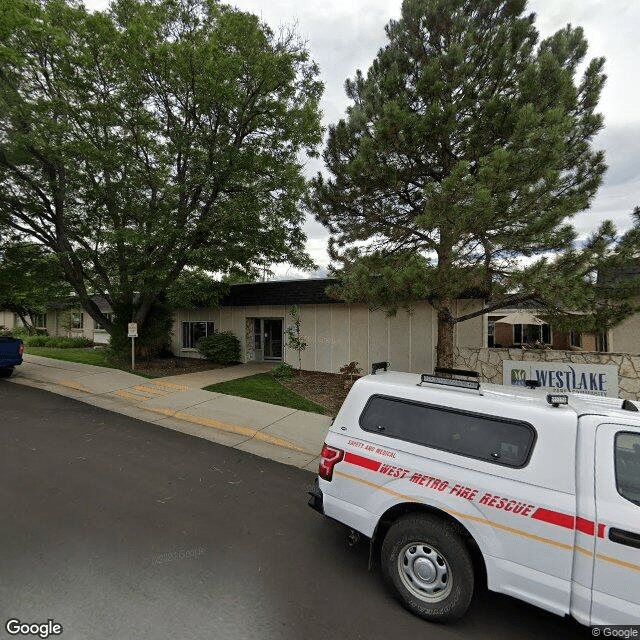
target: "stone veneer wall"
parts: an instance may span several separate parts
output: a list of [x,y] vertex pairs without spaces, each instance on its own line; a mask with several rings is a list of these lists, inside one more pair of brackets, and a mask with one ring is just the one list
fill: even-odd
[[253,327],[253,319],[247,318],[245,320],[245,362],[249,362],[255,360],[255,345]]
[[633,400],[640,400],[640,355],[616,353],[546,350],[499,349],[479,348],[454,348],[455,366],[458,368],[477,371],[480,375],[482,381],[498,384],[503,384],[503,360],[538,362],[569,362],[577,364],[608,364],[617,366],[619,378],[619,397]]

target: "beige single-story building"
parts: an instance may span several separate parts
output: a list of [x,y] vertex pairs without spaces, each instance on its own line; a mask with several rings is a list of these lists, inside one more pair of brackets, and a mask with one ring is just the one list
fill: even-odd
[[[382,310],[371,311],[365,304],[340,303],[327,296],[325,289],[332,282],[323,278],[233,285],[218,309],[183,309],[175,313],[171,351],[182,357],[200,357],[195,347],[196,340],[215,331],[232,331],[240,340],[244,361],[282,361],[298,366],[298,353],[287,347],[285,329],[292,324],[291,308],[296,305],[300,310],[302,336],[308,345],[302,353],[302,369],[336,372],[344,365],[356,360],[364,371],[370,370],[371,362],[390,361],[394,369],[417,372],[431,371],[434,365],[437,340],[437,318],[435,310],[425,301],[416,302],[411,312],[400,310],[391,318]],[[455,335],[456,345],[483,347],[483,317],[479,316],[456,326]],[[469,298],[458,300],[459,312],[466,313],[483,308],[484,300]]]
[[[196,348],[197,340],[218,331],[232,331],[240,340],[243,361],[285,362],[298,366],[298,353],[287,346],[285,329],[292,325],[291,310],[296,305],[300,310],[302,338],[308,343],[302,354],[302,367],[307,370],[336,372],[344,365],[356,360],[364,371],[369,371],[372,362],[389,361],[394,369],[416,372],[432,371],[434,365],[437,340],[437,313],[427,301],[417,301],[409,312],[401,308],[395,316],[388,316],[384,310],[371,310],[364,304],[339,303],[326,295],[326,287],[334,281],[327,279],[307,279],[232,285],[218,308],[182,309],[175,312],[170,348],[176,356],[195,358],[201,357]],[[525,308],[534,314],[537,310],[528,303],[509,309],[502,309],[456,324],[454,346],[472,348],[516,347],[535,339],[548,344],[550,348],[640,354],[640,314],[636,314],[602,335],[585,334],[573,335],[557,332],[547,325],[512,324],[500,322],[505,316]],[[53,303],[49,311],[38,318],[39,328],[46,329],[50,335],[83,336],[99,344],[108,344],[108,335],[88,314],[71,302]],[[471,296],[457,301],[459,315],[484,308],[485,300]],[[10,329],[21,324],[14,314],[0,311],[0,325]],[[112,310],[103,299],[95,297],[104,314]]]
[[636,313],[622,321],[621,323],[608,332],[608,346],[607,351],[614,352],[636,354],[640,353],[640,314]]
[[[84,337],[92,341],[96,344],[109,344],[109,335],[88,313],[81,309],[75,301],[67,300],[52,303],[46,313],[36,316],[35,321],[36,328],[50,335],[69,337]],[[4,327],[9,330],[22,326],[22,321],[15,313],[7,311],[0,311],[0,327]],[[94,299],[103,313],[111,314],[111,309],[104,299],[96,296]]]
[[0,330],[4,329],[3,328],[8,330],[13,329],[16,324],[16,315],[12,312],[4,310],[0,310]]

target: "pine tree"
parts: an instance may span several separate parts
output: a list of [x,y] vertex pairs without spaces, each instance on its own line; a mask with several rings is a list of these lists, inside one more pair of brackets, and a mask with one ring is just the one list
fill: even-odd
[[[604,154],[591,148],[593,139],[604,123],[596,109],[605,78],[603,57],[584,62],[588,47],[581,28],[569,25],[539,43],[534,14],[525,14],[526,0],[403,0],[401,17],[386,26],[387,41],[364,76],[360,71],[345,86],[351,102],[345,118],[330,128],[324,158],[330,177],[316,176],[309,207],[331,232],[330,255],[341,267],[339,296],[346,301],[362,301],[392,309],[419,298],[428,299],[438,312],[438,366],[452,366],[454,325],[480,313],[456,315],[456,299],[467,294],[495,300],[494,308],[533,297],[558,296],[550,287],[553,261],[539,257],[572,250],[576,234],[569,222],[573,215],[588,208],[605,172]],[[607,228],[597,237],[604,238],[611,229]]]

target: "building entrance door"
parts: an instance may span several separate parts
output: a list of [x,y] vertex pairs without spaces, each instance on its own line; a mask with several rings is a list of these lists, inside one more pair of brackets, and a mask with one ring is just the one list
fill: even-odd
[[263,357],[265,361],[281,361],[283,357],[283,320],[280,318],[266,318],[262,320],[263,324],[264,348]]

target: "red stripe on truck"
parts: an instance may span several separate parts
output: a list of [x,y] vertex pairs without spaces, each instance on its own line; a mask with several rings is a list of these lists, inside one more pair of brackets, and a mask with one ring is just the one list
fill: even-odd
[[380,461],[376,461],[353,453],[347,452],[344,458],[345,462],[370,470],[374,471],[378,471],[381,465]]
[[573,530],[574,528],[574,517],[563,513],[549,510],[543,508],[539,508],[531,515],[532,519],[538,520]]
[[[587,519],[570,515],[564,513],[542,508],[538,508],[530,517],[533,519],[572,530],[577,530],[588,535],[595,535],[596,531],[596,523]],[[359,467],[376,472],[380,470],[383,465],[380,461],[372,459],[350,452],[345,452],[344,461]],[[604,538],[605,528],[605,524],[597,524],[597,534],[599,538]]]
[[576,530],[589,535],[593,536],[595,532],[595,523],[589,520],[580,517],[576,517]]

